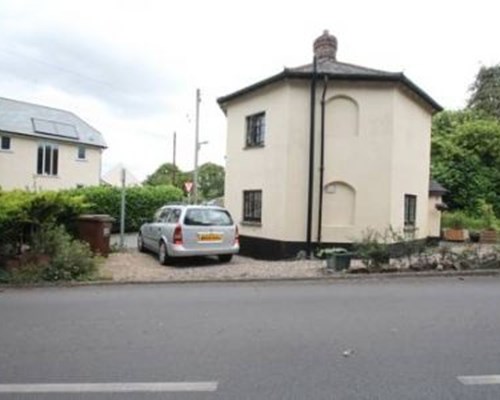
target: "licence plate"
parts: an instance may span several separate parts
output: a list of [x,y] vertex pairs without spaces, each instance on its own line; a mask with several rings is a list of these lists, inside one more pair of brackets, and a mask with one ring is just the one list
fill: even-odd
[[201,242],[221,242],[223,238],[223,234],[221,233],[198,233],[198,241]]

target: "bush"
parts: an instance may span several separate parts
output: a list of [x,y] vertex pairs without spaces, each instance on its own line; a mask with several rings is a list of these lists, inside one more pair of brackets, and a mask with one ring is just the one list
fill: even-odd
[[[126,231],[130,232],[138,230],[144,220],[150,219],[158,208],[168,203],[183,201],[183,194],[181,190],[172,186],[155,186],[131,187],[126,189],[126,203],[125,226]],[[113,227],[113,231],[118,231],[119,227],[121,204],[121,189],[116,187],[106,186],[98,186],[75,189],[68,192],[74,195],[82,195],[90,205],[88,212],[98,214],[108,214],[115,218],[115,223]]]
[[35,234],[31,251],[35,254],[45,255],[49,257],[49,261],[43,271],[43,279],[47,281],[70,280],[83,280],[87,279],[97,271],[97,264],[88,244],[74,239],[68,234],[63,226],[55,226],[49,225],[44,227]]
[[484,229],[488,229],[496,226],[498,230],[498,220],[490,215],[486,214],[488,213],[478,216],[474,216],[466,213],[462,211],[449,211],[442,214],[442,227],[445,228],[462,229],[466,229],[474,231],[479,231]]
[[390,259],[390,248],[388,242],[388,233],[382,234],[372,229],[368,229],[363,232],[361,240],[353,245],[356,253],[368,270],[379,271],[381,270],[383,265],[388,264]]
[[3,254],[3,256],[10,256],[20,253],[22,245],[30,241],[31,234],[41,226],[45,224],[64,224],[70,231],[75,217],[83,212],[87,209],[87,205],[82,197],[74,194],[61,192],[43,192],[39,193],[17,190],[6,192],[0,191],[0,262]]
[[58,281],[87,280],[92,278],[95,274],[97,270],[97,260],[93,255],[88,244],[72,239],[63,226],[45,225],[33,235],[33,239],[29,253],[25,254],[22,263],[11,271],[10,281],[13,283],[32,283],[42,281]]

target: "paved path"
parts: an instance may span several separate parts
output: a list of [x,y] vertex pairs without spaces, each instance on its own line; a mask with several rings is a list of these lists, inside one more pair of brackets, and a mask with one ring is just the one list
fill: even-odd
[[[0,293],[0,392],[0,399],[46,400],[53,399],[186,399],[223,400],[268,399],[439,400],[500,399],[500,385],[496,383],[500,370],[500,278],[457,278],[416,280],[408,278],[403,280],[324,283],[194,284],[29,289],[6,289]],[[35,393],[20,392],[45,389]]]

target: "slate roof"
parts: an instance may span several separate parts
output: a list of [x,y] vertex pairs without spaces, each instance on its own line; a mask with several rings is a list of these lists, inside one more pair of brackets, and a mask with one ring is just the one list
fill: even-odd
[[429,194],[442,195],[448,192],[449,191],[440,184],[440,183],[435,180],[431,179],[429,183]]
[[[320,60],[317,64],[317,71],[318,83],[325,75],[331,80],[358,81],[375,81],[398,82],[404,85],[432,107],[433,111],[441,111],[442,107],[432,98],[409,79],[401,72],[389,72],[331,60]],[[221,97],[217,100],[220,106],[224,109],[224,104],[243,95],[254,91],[270,84],[287,78],[304,79],[311,79],[313,75],[313,63],[293,68],[285,68],[282,72],[225,96]]]
[[[87,123],[71,112],[63,110],[35,104],[0,97],[0,132],[10,133],[24,135],[39,138],[56,140],[75,143],[95,146],[103,148],[107,147],[102,134]],[[42,133],[34,129],[37,122],[50,126],[55,124],[62,128],[59,134],[54,134]]]

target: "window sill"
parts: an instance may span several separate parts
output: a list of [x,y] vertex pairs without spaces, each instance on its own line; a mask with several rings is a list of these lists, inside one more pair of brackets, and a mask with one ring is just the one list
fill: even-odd
[[261,227],[262,225],[262,223],[261,222],[253,221],[240,221],[240,225],[245,226]]
[[13,153],[13,150],[9,149],[0,149],[0,152],[3,153]]
[[247,150],[260,149],[264,148],[266,146],[263,144],[261,145],[248,145],[243,147],[243,150]]
[[77,158],[76,160],[75,158],[75,161],[80,162],[88,162],[88,159],[84,158],[86,159],[81,159]]
[[56,179],[60,179],[60,176],[58,175],[51,175],[39,174],[35,174],[34,177],[37,178],[41,178]]

